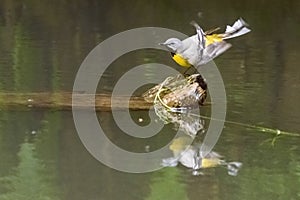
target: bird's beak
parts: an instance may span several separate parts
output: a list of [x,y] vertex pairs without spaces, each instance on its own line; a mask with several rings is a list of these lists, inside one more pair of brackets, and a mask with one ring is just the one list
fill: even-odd
[[166,46],[166,43],[159,43],[159,45],[164,46]]

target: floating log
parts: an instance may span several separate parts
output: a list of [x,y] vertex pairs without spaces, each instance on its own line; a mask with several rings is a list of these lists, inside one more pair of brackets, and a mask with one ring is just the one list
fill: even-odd
[[[73,105],[72,102],[72,93],[68,92],[62,92],[48,93],[43,92],[39,93],[0,93],[0,109],[17,109],[39,108],[43,108],[59,110],[71,110],[72,108],[79,109],[89,109],[94,107],[98,111],[107,111],[111,110],[111,101],[112,99],[110,94],[98,94],[94,95],[90,94],[80,94],[82,93],[74,94],[73,96],[76,100],[76,104]],[[143,97],[134,97],[122,96],[114,97],[114,108],[119,109],[143,110],[147,110],[153,105],[145,101]],[[128,105],[128,98],[131,98]],[[95,99],[95,104],[93,104],[93,99]]]

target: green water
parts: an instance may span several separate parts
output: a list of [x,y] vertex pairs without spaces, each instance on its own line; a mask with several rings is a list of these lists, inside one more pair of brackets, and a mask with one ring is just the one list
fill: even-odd
[[[298,39],[300,35],[300,2],[295,0],[279,1],[239,1],[235,0],[215,1],[198,1],[194,0],[182,1],[85,1],[81,0],[65,1],[1,0],[0,5],[0,92],[48,92],[71,91],[77,70],[85,57],[96,45],[112,35],[128,29],[147,26],[164,27],[177,30],[189,35],[194,34],[194,29],[188,23],[195,18],[206,29],[231,23],[241,16],[249,23],[252,30],[250,34],[232,40],[233,47],[215,60],[225,83],[228,105],[226,120],[288,131],[294,133],[300,133],[300,79],[299,61],[297,55],[300,50]],[[269,134],[257,129],[227,123],[214,149],[229,161],[236,161],[244,163],[237,176],[228,176],[227,169],[222,166],[203,170],[203,175],[193,176],[191,170],[181,165],[144,174],[134,174],[119,172],[102,164],[90,155],[81,142],[75,129],[71,111],[2,109],[0,115],[0,200],[79,199],[180,199],[300,199],[300,137]],[[142,50],[125,55],[114,62],[103,78],[97,90],[110,92],[117,78],[133,66],[149,62],[157,62],[166,64],[180,70],[165,51]],[[172,126],[165,127],[164,132],[149,140],[133,139],[124,135],[116,126],[110,112],[97,113],[112,141],[122,147],[138,152],[144,151],[146,145],[159,147],[172,137],[173,132]],[[139,118],[148,119],[148,112],[134,111],[131,117],[137,122]],[[147,77],[155,76],[156,71],[150,71]],[[202,18],[197,17],[198,11],[202,11]]]

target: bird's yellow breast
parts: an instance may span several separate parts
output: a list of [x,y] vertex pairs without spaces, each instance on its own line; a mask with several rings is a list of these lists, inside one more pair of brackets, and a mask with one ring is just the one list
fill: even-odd
[[173,54],[172,52],[172,57],[175,62],[181,66],[184,67],[188,68],[192,66],[188,61],[178,54]]

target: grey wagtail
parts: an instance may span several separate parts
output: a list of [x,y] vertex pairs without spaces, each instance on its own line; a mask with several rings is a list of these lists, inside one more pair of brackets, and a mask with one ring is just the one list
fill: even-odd
[[176,38],[170,38],[163,43],[160,43],[160,45],[164,45],[171,53],[173,60],[178,64],[183,67],[188,68],[192,66],[196,67],[196,68],[207,63],[224,52],[231,47],[231,44],[224,41],[228,39],[243,35],[251,31],[247,26],[246,22],[240,17],[232,26],[227,25],[225,33],[217,34],[212,34],[220,28],[218,28],[204,32],[200,26],[195,22],[190,22],[196,29],[197,34],[196,34],[181,41],[180,39]]

